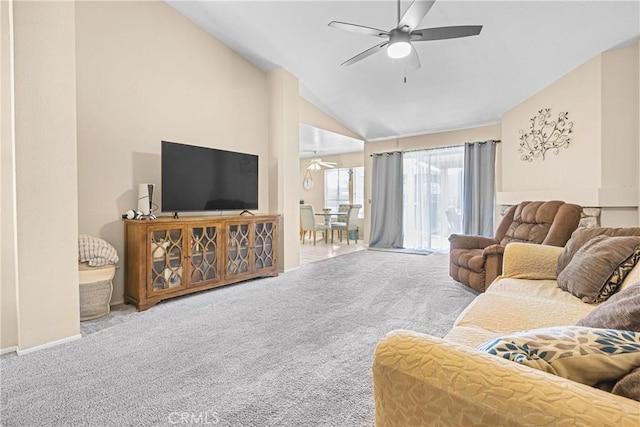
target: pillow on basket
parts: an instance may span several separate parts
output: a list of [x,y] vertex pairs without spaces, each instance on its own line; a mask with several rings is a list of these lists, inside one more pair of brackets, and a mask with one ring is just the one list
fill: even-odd
[[119,259],[116,249],[106,241],[100,238],[83,234],[78,234],[78,262],[88,262],[88,265],[92,267],[98,267],[117,263]]
[[558,275],[557,282],[559,287],[588,303],[599,303],[604,301],[617,291],[626,276],[633,268],[640,259],[640,237],[630,236],[611,237],[605,235],[592,238],[578,250],[564,270]]
[[636,283],[617,293],[608,300],[600,305],[586,316],[578,321],[575,325],[580,326],[596,328],[605,328],[640,332],[640,283]]
[[478,350],[565,378],[592,386],[601,382],[617,380],[636,368],[640,366],[640,333],[629,331],[590,328],[574,326],[561,326],[521,332],[499,338],[479,346]]

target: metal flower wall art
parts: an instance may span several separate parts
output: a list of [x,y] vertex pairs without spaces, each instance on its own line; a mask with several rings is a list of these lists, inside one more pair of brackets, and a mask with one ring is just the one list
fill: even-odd
[[550,120],[551,117],[550,108],[545,108],[538,111],[537,115],[531,118],[528,132],[525,132],[522,128],[519,132],[520,136],[520,148],[517,150],[522,153],[521,160],[531,162],[536,158],[542,158],[544,161],[546,153],[550,150],[557,155],[561,148],[568,148],[571,141],[570,135],[572,132],[573,122],[568,121],[568,112],[560,112],[557,121]]

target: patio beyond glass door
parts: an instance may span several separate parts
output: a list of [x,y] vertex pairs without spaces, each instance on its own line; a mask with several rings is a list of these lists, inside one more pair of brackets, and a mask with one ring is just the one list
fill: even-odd
[[464,146],[451,147],[408,152],[404,152],[403,163],[404,192],[403,197],[404,247],[414,249],[430,249],[440,251],[445,251],[449,249],[448,237],[451,233],[462,233],[462,218]]

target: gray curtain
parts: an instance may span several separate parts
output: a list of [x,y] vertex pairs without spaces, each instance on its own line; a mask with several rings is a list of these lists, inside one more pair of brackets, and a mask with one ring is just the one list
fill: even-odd
[[497,141],[465,143],[464,173],[463,202],[463,228],[465,234],[488,236],[494,236],[494,231],[493,221],[494,211],[495,183],[495,146]]
[[403,157],[401,152],[392,152],[394,153],[374,154],[373,158],[371,224],[369,246],[381,248],[402,248],[404,238],[403,233]]

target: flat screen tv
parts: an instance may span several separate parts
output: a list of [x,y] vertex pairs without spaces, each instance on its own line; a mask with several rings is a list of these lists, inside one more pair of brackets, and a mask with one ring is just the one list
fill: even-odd
[[161,154],[161,197],[162,211],[167,212],[240,210],[258,209],[258,156],[249,154],[195,146],[165,141],[162,141]]

